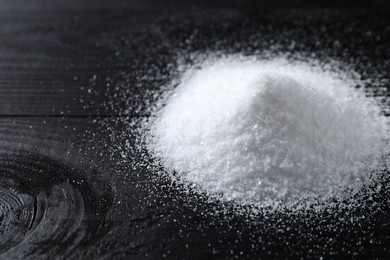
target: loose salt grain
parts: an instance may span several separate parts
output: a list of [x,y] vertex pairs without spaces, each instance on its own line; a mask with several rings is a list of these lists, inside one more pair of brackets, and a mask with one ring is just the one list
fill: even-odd
[[308,205],[333,199],[340,199],[347,194],[356,193],[360,188],[371,180],[374,172],[379,167],[384,150],[387,127],[384,117],[379,116],[381,110],[373,101],[365,97],[363,92],[353,87],[360,82],[344,72],[331,72],[312,62],[295,62],[284,58],[268,60],[239,59],[235,57],[227,57],[203,63],[200,68],[189,68],[172,96],[160,102],[156,117],[149,127],[148,149],[158,158],[168,171],[177,173],[176,181],[195,186],[200,191],[226,201],[232,201],[241,205],[255,205],[259,207],[294,207],[302,203]]

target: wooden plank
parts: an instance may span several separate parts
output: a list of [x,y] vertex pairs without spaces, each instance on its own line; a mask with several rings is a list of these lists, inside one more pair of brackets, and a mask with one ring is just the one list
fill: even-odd
[[[315,53],[320,56],[345,57],[355,60],[364,67],[357,68],[369,76],[379,71],[384,80],[389,80],[388,28],[389,20],[387,12],[353,12],[346,14],[339,11],[316,11],[316,15],[307,16],[307,11],[288,12],[284,10],[254,13],[237,10],[208,11],[198,12],[187,11],[185,18],[180,11],[171,13],[161,10],[135,12],[130,8],[112,12],[55,10],[51,12],[13,12],[0,14],[0,115],[138,115],[144,115],[154,91],[169,83],[175,77],[176,61],[197,52],[207,52],[222,49],[232,53],[244,50],[249,53],[264,50]],[[323,33],[312,33],[322,27]],[[373,65],[363,66],[369,63]]]
[[[33,258],[56,256],[51,250],[59,245],[50,241],[62,241],[58,252],[66,252],[68,258],[143,258],[158,259],[162,257],[198,259],[203,258],[245,257],[250,258],[332,255],[344,256],[353,253],[369,256],[389,254],[390,227],[386,214],[371,215],[367,211],[355,213],[368,215],[372,218],[355,224],[324,214],[320,219],[307,221],[298,217],[280,216],[260,217],[256,223],[249,224],[243,216],[213,214],[221,209],[217,203],[211,204],[200,198],[181,192],[166,181],[154,177],[160,173],[135,149],[135,135],[122,114],[138,117],[147,114],[148,101],[156,91],[173,79],[177,58],[188,58],[191,53],[223,50],[232,53],[243,51],[249,53],[273,47],[275,52],[282,51],[318,53],[322,57],[327,56],[350,59],[361,65],[358,69],[368,76],[382,77],[385,83],[390,78],[389,45],[390,16],[384,10],[369,12],[362,11],[346,12],[338,10],[292,10],[255,11],[250,8],[226,9],[221,10],[182,7],[160,10],[166,2],[144,1],[122,1],[118,4],[102,1],[89,2],[72,0],[59,3],[47,0],[29,1],[3,1],[0,13],[0,173],[18,176],[31,191],[37,186],[43,194],[53,194],[59,197],[52,206],[57,210],[48,213],[55,227],[41,244],[42,252],[29,252],[27,247],[16,248],[6,256],[23,258],[27,255]],[[35,175],[48,182],[48,188],[40,187]],[[39,222],[32,220],[27,226],[35,228]],[[27,181],[30,176],[33,180],[33,186]],[[31,203],[25,207],[33,212]],[[39,214],[35,213],[34,219],[39,219]]]

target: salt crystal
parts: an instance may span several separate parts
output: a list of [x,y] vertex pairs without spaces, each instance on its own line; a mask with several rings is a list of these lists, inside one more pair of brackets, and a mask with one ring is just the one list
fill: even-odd
[[228,57],[205,63],[200,66],[188,69],[177,88],[167,101],[161,101],[155,118],[149,126],[148,148],[161,162],[169,172],[177,172],[174,180],[196,186],[202,192],[226,201],[233,201],[241,205],[255,205],[259,207],[294,207],[303,202],[308,205],[333,199],[341,199],[348,191],[354,193],[371,180],[372,174],[381,164],[381,157],[387,148],[385,142],[388,124],[384,116],[380,116],[380,108],[360,90],[353,87],[359,82],[348,74],[331,72],[318,65],[305,62],[294,62],[286,59],[258,60]]

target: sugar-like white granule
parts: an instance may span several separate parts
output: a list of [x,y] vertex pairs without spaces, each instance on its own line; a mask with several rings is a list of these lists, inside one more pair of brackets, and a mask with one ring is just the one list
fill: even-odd
[[168,99],[162,99],[155,118],[149,126],[148,148],[163,165],[175,180],[223,201],[232,201],[240,205],[254,205],[258,207],[288,208],[325,202],[331,199],[340,200],[357,192],[374,178],[376,169],[380,167],[386,147],[387,123],[374,101],[364,95],[364,91],[354,88],[360,82],[348,73],[331,71],[313,62],[296,62],[283,58],[266,60],[245,59],[232,56],[206,62],[195,67],[188,68],[174,92]]

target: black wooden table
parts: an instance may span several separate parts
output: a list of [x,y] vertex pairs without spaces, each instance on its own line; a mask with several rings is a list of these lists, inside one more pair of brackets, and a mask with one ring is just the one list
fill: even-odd
[[390,220],[387,190],[382,190],[378,199],[378,211],[370,212],[363,207],[336,217],[323,213],[313,217],[276,214],[258,217],[254,223],[234,213],[215,213],[219,206],[210,204],[203,198],[188,198],[163,181],[157,182],[152,178],[155,174],[134,147],[136,136],[132,122],[148,116],[148,102],[153,94],[174,78],[178,59],[191,59],[191,54],[213,52],[252,54],[266,50],[276,53],[315,54],[318,59],[336,59],[348,63],[364,77],[380,79],[385,90],[377,91],[379,96],[389,96],[390,60],[390,12],[384,2],[350,1],[290,2],[287,9],[282,0],[268,3],[226,1],[193,1],[190,5],[179,2],[148,1],[17,1],[0,1],[0,242],[0,259],[76,258],[129,259],[249,259],[286,257],[357,256],[388,256],[390,248]]

